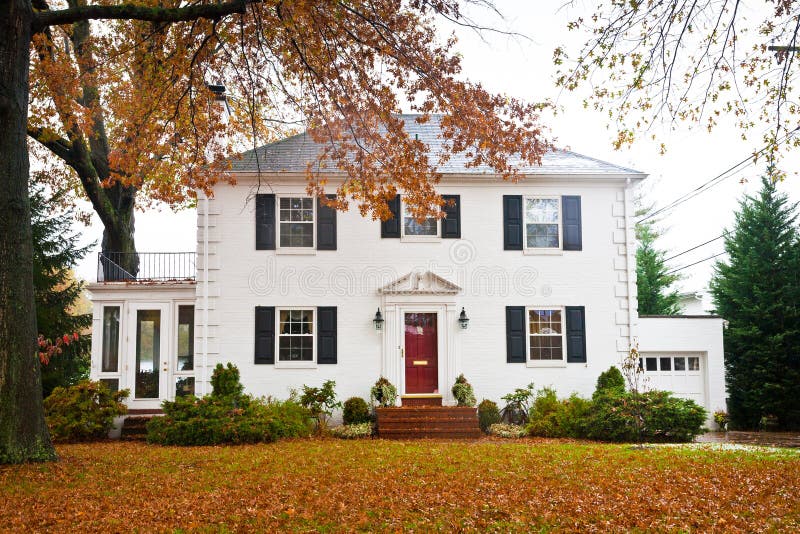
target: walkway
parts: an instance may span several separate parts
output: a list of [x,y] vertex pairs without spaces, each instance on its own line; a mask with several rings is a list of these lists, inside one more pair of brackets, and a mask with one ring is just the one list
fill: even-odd
[[697,437],[695,442],[718,443],[728,443],[745,444],[767,446],[800,448],[800,433],[794,432],[752,432],[731,431],[727,432],[710,432]]

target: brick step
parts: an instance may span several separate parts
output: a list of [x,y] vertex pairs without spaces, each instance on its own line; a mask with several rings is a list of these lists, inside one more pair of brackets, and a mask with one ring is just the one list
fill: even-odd
[[454,424],[438,422],[434,422],[427,424],[420,424],[413,422],[402,422],[404,423],[388,424],[381,424],[379,427],[379,432],[382,433],[386,431],[423,431],[431,429],[437,429],[455,431],[471,431],[480,429],[476,423],[468,424]]
[[467,439],[465,438],[474,439],[482,437],[482,434],[478,428],[471,430],[462,430],[435,428],[430,428],[426,429],[409,430],[395,429],[379,429],[378,437],[385,439],[418,439],[422,438]]
[[477,409],[469,407],[439,406],[416,406],[414,407],[403,407],[377,408],[376,412],[378,416],[385,416],[390,417],[394,416],[399,417],[416,414],[425,414],[429,415],[446,414],[453,417],[464,416],[477,416]]
[[142,440],[146,438],[147,432],[146,426],[152,416],[128,416],[123,421],[121,431],[121,439]]

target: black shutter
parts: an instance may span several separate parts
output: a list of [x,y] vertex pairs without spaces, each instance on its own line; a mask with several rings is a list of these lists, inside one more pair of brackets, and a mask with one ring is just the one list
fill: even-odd
[[507,348],[507,363],[525,363],[526,359],[526,331],[525,306],[506,306],[506,326]]
[[582,250],[582,232],[581,209],[581,196],[562,196],[563,250],[570,250],[577,251]]
[[256,250],[275,250],[276,246],[276,199],[274,194],[256,194]]
[[255,364],[275,364],[275,307],[269,307],[257,306],[255,309]]
[[523,214],[522,195],[503,195],[503,218],[504,250],[523,250],[523,227],[522,220]]
[[317,307],[317,364],[337,364],[337,307]]
[[586,349],[585,306],[567,306],[565,310],[566,314],[567,361],[569,363],[586,363],[587,360]]
[[[461,239],[460,208],[460,195],[442,195],[444,202],[443,210],[446,216],[441,222],[442,226],[442,238],[448,238]],[[450,200],[454,202],[450,206]]]
[[388,206],[392,213],[392,218],[386,221],[382,221],[381,226],[381,238],[401,238],[401,197],[398,193],[393,199],[387,201]]
[[[317,200],[317,233],[316,238],[317,242],[316,246],[317,250],[337,250],[337,214],[335,209],[328,206],[324,206],[319,198]],[[329,199],[335,199],[335,195],[327,195]]]

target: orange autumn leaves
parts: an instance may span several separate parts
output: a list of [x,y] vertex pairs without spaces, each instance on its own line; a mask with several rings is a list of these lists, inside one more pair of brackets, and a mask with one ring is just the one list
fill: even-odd
[[800,526],[800,454],[751,453],[692,450],[664,447],[634,450],[628,446],[534,439],[509,442],[489,439],[459,442],[307,439],[264,445],[229,447],[157,447],[127,441],[59,446],[60,463],[48,465],[36,464],[0,468],[0,523],[9,531],[170,531],[174,530],[253,531],[511,531],[524,532],[546,530],[576,532],[599,531],[796,531]]
[[[434,190],[439,178],[436,168],[454,152],[467,153],[471,165],[488,165],[505,178],[516,177],[515,163],[536,164],[550,146],[540,124],[537,105],[490,93],[479,85],[464,80],[453,38],[440,43],[436,31],[437,16],[462,19],[458,0],[428,2],[385,0],[336,3],[305,0],[253,2],[245,15],[172,24],[132,21],[77,23],[37,35],[32,51],[30,134],[43,148],[76,171],[89,198],[103,200],[92,188],[119,183],[141,190],[140,205],[156,199],[179,207],[193,198],[195,189],[209,192],[217,181],[233,179],[225,173],[225,157],[307,127],[312,137],[326,147],[319,160],[326,169],[344,172],[336,206],[343,209],[352,203],[365,215],[384,218],[390,215],[385,201],[402,189],[409,212],[418,216],[437,214],[441,200]],[[446,114],[442,122],[447,151],[429,161],[425,144],[408,136],[396,114],[409,102],[412,112]],[[231,118],[225,123],[206,83],[225,84]],[[307,173],[309,194],[322,194],[328,186],[326,176],[312,171],[318,162],[312,162]],[[138,4],[178,6],[179,0],[147,0]],[[67,2],[52,0],[50,8],[65,7]]]

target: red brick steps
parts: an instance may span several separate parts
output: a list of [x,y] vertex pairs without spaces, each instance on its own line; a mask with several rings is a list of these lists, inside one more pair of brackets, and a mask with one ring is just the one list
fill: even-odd
[[376,408],[378,433],[379,437],[389,439],[445,438],[479,438],[482,434],[479,428],[476,409],[467,407],[418,406],[404,407],[382,408]]

